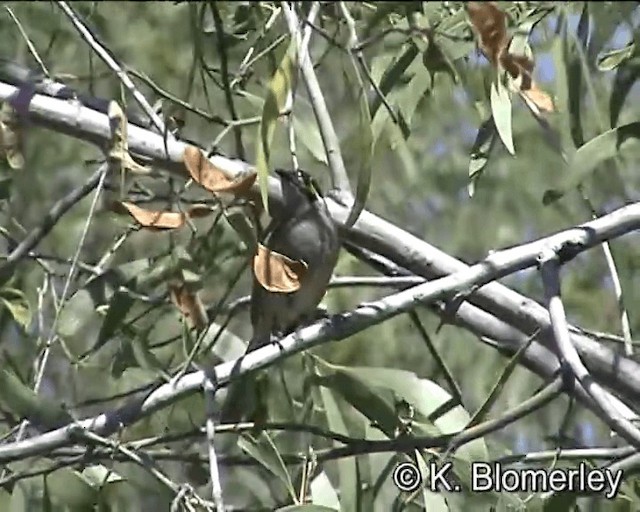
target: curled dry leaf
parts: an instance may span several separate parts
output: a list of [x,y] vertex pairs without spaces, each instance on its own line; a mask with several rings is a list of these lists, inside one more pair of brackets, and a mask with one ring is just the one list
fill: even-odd
[[212,164],[205,156],[201,150],[193,146],[188,145],[183,154],[183,159],[185,166],[193,179],[206,189],[214,193],[221,192],[225,192],[240,195],[246,194],[256,180],[257,174],[253,172],[235,179],[231,179],[223,172]]
[[182,227],[185,223],[187,217],[192,218],[198,218],[206,216],[211,212],[211,208],[205,205],[195,205],[186,212],[154,211],[142,208],[133,203],[116,201],[112,205],[113,212],[129,214],[143,227],[151,230],[174,229]]
[[531,89],[521,91],[521,94],[525,95],[529,101],[535,105],[541,110],[548,112],[554,112],[555,108],[552,100],[550,96],[545,92],[538,88],[534,82]]
[[271,292],[290,293],[297,291],[300,287],[300,282],[306,273],[307,267],[306,261],[293,260],[284,255],[269,249],[261,244],[258,244],[258,250],[253,260],[253,269],[255,277],[262,287]]
[[205,308],[196,292],[189,290],[188,287],[181,283],[173,283],[169,285],[170,296],[171,300],[179,310],[190,322],[196,329],[202,330],[208,326],[208,317]]
[[506,14],[500,10],[495,2],[468,2],[467,9],[470,20],[477,33],[479,41],[479,47],[495,67],[499,61],[500,54],[506,49],[508,43],[506,24]]
[[147,174],[151,171],[146,167],[141,165],[134,161],[128,151],[128,129],[127,131],[128,122],[126,117],[117,102],[110,101],[108,111],[108,117],[110,122],[111,136],[110,146],[107,155],[111,164],[117,164],[119,169],[126,169],[132,172],[142,174]]
[[24,166],[24,158],[22,152],[23,140],[23,136],[16,118],[16,114],[14,110],[8,103],[3,103],[0,112],[0,155],[5,157],[10,167],[15,170],[21,170]]
[[501,65],[508,73],[513,80],[511,87],[522,94],[526,95],[527,99],[541,111],[551,112],[555,111],[551,97],[537,86],[533,80],[532,75],[534,67],[534,62],[529,56],[509,53],[508,49],[512,38],[508,37],[506,25],[506,14],[500,10],[495,2],[468,2],[467,9],[470,20],[478,36],[478,45],[494,67]]

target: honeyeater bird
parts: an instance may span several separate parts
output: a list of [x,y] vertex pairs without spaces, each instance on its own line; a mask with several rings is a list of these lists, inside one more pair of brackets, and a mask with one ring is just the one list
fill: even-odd
[[[286,335],[315,318],[318,305],[324,296],[339,255],[340,243],[338,229],[329,213],[322,194],[315,180],[303,170],[290,171],[276,170],[282,184],[283,206],[275,211],[262,242],[265,247],[295,260],[306,262],[307,269],[300,279],[300,289],[289,293],[269,291],[262,286],[254,276],[250,307],[250,313],[253,333],[246,352],[254,350],[270,342],[272,338]],[[220,420],[225,423],[239,422],[244,412],[248,412],[254,405],[248,381],[249,377],[231,385],[221,411]]]

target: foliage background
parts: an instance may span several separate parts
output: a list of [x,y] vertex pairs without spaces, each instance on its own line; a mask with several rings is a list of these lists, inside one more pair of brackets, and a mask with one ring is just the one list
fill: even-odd
[[[404,86],[400,78],[388,97],[410,123],[410,136],[403,142],[388,119],[383,124],[372,161],[373,182],[366,208],[466,262],[477,261],[493,250],[516,245],[587,220],[590,216],[575,192],[548,207],[542,204],[543,193],[559,183],[566,167],[561,158],[545,143],[541,129],[522,103],[514,100],[513,129],[516,157],[510,156],[498,139],[473,197],[468,196],[470,152],[479,126],[489,111],[486,85],[493,75],[487,62],[470,38],[452,43],[465,56],[455,61],[457,81],[448,72],[435,73],[417,59],[413,71],[418,79]],[[146,75],[166,91],[224,119],[229,117],[223,90],[216,86],[222,66],[214,21],[206,3],[134,2],[79,2],[73,4],[121,63]],[[640,18],[637,3],[607,2],[588,4],[589,45],[565,56],[558,49],[563,37],[575,39],[584,3],[517,2],[505,7],[516,18],[530,6],[548,7],[553,11],[532,30],[530,42],[536,60],[535,79],[556,101],[558,111],[548,118],[561,134],[563,148],[573,146],[567,127],[572,120],[562,91],[576,66],[584,68],[578,92],[584,141],[610,128],[608,112],[615,70],[600,71],[597,59],[607,50],[624,46],[636,34]],[[181,341],[153,349],[156,344],[183,331],[179,315],[167,304],[150,313],[140,325],[153,326],[143,344],[157,361],[146,365],[123,348],[130,341],[124,332],[79,366],[56,344],[41,393],[73,405],[135,388],[185,359]],[[10,200],[2,201],[2,226],[14,234],[38,224],[55,200],[86,179],[93,167],[82,162],[101,157],[96,148],[45,129],[31,128],[25,145],[26,168],[17,172],[3,166],[2,175],[11,177]],[[18,18],[52,74],[69,74],[74,87],[105,98],[120,98],[119,83],[78,36],[53,2],[2,2]],[[447,386],[409,318],[403,315],[341,342],[330,343],[313,352],[335,364],[400,368]],[[462,390],[466,408],[471,413],[482,404],[507,360],[459,328],[439,325],[439,318],[422,308],[418,313]],[[562,399],[491,437],[492,443],[516,452],[555,447],[562,426],[565,446],[600,446],[614,443],[601,423],[589,413],[575,408],[564,426],[568,400]],[[355,85],[348,54],[315,33],[310,48],[322,89],[338,133],[352,184],[357,181],[359,127]],[[578,257],[564,272],[563,293],[571,321],[585,328],[620,334],[619,313],[602,250],[595,249]],[[268,3],[216,2],[224,25],[224,41],[231,73],[235,73],[251,45],[262,50],[287,30],[281,17],[264,37],[255,42],[272,6]],[[586,183],[586,191],[597,208],[606,211],[638,199],[637,151],[599,168]],[[361,40],[407,17],[452,16],[461,9],[461,2],[399,3],[348,4],[361,29]],[[73,293],[56,326],[69,351],[76,357],[93,344],[104,319],[85,290]],[[35,316],[26,330],[16,325],[6,309],[0,312],[0,351],[28,382],[32,379],[38,344]],[[299,86],[295,114],[301,165],[328,186],[329,181],[318,134],[304,87]],[[285,52],[286,40],[257,62],[234,98],[239,118],[259,116],[268,81]],[[127,430],[125,440],[202,423],[202,399],[193,396]],[[38,253],[72,258],[90,208],[90,196],[79,203],[38,247]],[[635,311],[639,287],[637,234],[612,242],[634,334],[640,326]],[[188,233],[154,234],[134,232],[115,254],[112,266],[157,255],[175,245],[188,243]],[[97,262],[127,225],[122,218],[102,209],[94,220],[81,253],[82,262]],[[118,470],[137,483],[119,491],[121,504],[132,498],[149,509],[166,510],[168,501],[148,474],[132,465],[120,464]],[[204,301],[210,305],[223,297],[239,259],[223,262],[213,253],[199,261],[204,277]],[[403,49],[408,37],[392,33],[364,50],[375,81]],[[525,400],[543,382],[526,370],[518,367],[493,409],[498,412]],[[5,8],[0,13],[0,56],[31,63],[24,40]],[[386,294],[387,290],[340,288],[327,293],[328,309],[337,312]],[[21,265],[12,284],[23,292],[35,312],[43,273],[33,262]],[[187,112],[183,136],[207,147],[224,128]],[[543,295],[536,271],[524,271],[503,280],[505,284],[542,303]],[[325,6],[322,26],[342,46],[348,37],[336,7]],[[272,146],[272,167],[290,167],[286,131],[279,127]],[[336,270],[336,275],[368,275],[372,272],[345,251]],[[637,119],[640,107],[638,86],[629,91],[618,125]],[[202,480],[202,466],[174,464],[168,469],[177,479]],[[242,130],[245,160],[254,160],[256,125]],[[205,93],[199,71],[191,72],[199,51],[211,70]],[[218,150],[233,157],[239,154],[232,132],[219,141]],[[250,333],[245,312],[229,328],[245,340]],[[246,295],[250,286],[246,272],[231,293],[231,299]],[[77,409],[82,417],[101,409],[104,403]],[[136,79],[145,97],[157,98],[152,89]],[[469,37],[469,28],[463,21],[451,29]],[[234,235],[227,227],[220,234],[233,245]],[[136,303],[129,318],[146,309]],[[53,309],[45,311],[45,325],[50,325]],[[119,376],[113,367],[116,362],[126,368]],[[375,12],[387,11],[375,25]]]

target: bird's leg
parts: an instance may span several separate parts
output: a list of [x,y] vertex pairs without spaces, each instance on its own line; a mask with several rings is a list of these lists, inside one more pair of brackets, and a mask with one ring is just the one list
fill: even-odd
[[281,343],[282,338],[283,338],[292,332],[293,332],[293,329],[292,329],[288,331],[288,332],[284,330],[273,331],[271,334],[271,342],[277,344],[278,348],[281,350],[279,351],[284,351],[284,347]]
[[309,324],[321,320],[326,320],[331,316],[325,306],[318,306],[312,314],[310,315],[307,323]]

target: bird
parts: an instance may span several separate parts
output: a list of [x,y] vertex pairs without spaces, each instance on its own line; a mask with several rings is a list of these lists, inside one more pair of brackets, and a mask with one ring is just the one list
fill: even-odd
[[[247,353],[270,343],[273,337],[279,338],[292,332],[298,327],[317,318],[317,308],[325,293],[337,262],[341,245],[339,231],[329,212],[323,195],[317,183],[306,171],[276,169],[276,173],[280,178],[283,196],[283,206],[273,213],[272,220],[266,231],[261,243],[270,250],[306,263],[307,267],[300,279],[300,285],[297,290],[290,293],[271,291],[263,287],[254,274],[250,304],[250,316],[253,333],[247,347]],[[231,383],[219,417],[223,423],[237,423],[252,405],[251,399],[248,395],[249,382]]]

